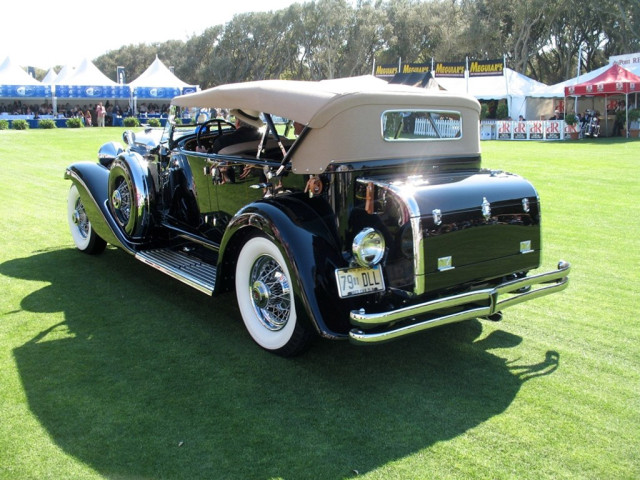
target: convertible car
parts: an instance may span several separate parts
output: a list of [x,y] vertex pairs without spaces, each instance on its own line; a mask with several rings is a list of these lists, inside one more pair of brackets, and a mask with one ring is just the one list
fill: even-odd
[[[90,255],[102,252],[107,242],[126,251],[136,259],[209,295],[235,290],[240,315],[252,339],[264,349],[285,356],[302,353],[313,338],[346,339],[358,344],[383,342],[446,324],[477,318],[500,320],[504,308],[562,290],[568,285],[569,264],[561,261],[548,272],[530,273],[541,266],[540,203],[534,186],[516,174],[482,168],[479,137],[479,104],[474,98],[356,78],[315,82],[271,80],[225,85],[175,98],[165,131],[124,132],[125,148],[115,141],[101,146],[97,161],[69,165],[64,176],[72,181],[68,199],[68,221],[77,249]],[[206,121],[185,124],[185,113]],[[231,111],[232,117],[217,118],[215,111]]]

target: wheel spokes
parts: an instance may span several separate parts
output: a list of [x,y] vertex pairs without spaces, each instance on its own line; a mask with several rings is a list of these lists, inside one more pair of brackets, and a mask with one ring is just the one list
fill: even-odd
[[291,310],[290,287],[289,282],[281,267],[272,257],[262,256],[255,263],[252,270],[250,280],[251,296],[254,309],[261,323],[268,329],[274,331],[282,329],[286,324],[290,316]]
[[87,217],[82,201],[78,198],[73,214],[73,221],[82,237],[85,238],[89,235],[90,228],[90,224]]
[[112,203],[115,209],[119,214],[123,223],[127,223],[130,217],[131,211],[131,198],[129,186],[125,180],[121,178],[119,183],[112,194]]

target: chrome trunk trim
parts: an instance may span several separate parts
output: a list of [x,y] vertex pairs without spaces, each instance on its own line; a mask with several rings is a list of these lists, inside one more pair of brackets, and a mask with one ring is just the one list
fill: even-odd
[[[530,300],[563,290],[568,286],[570,267],[568,262],[560,261],[557,270],[543,273],[502,283],[493,288],[479,290],[437,299],[391,311],[367,314],[358,309],[350,312],[351,323],[358,328],[351,329],[349,336],[351,343],[377,343],[387,341],[442,325],[458,322],[474,318],[491,316],[506,308]],[[414,317],[433,314],[430,318],[397,327],[391,325],[397,322],[409,321]],[[376,327],[389,328],[369,333],[362,330]],[[443,309],[459,308],[459,311],[442,313]],[[499,297],[510,293],[510,297],[499,301]],[[529,289],[536,284],[539,288]]]
[[[364,184],[372,184],[379,188],[383,188],[397,196],[403,203],[412,228],[413,248],[414,286],[413,294],[420,295],[426,291],[425,278],[425,273],[424,242],[420,207],[413,196],[414,188],[411,183],[395,184],[377,179],[365,178],[358,178],[357,182]],[[409,177],[409,180],[421,180],[421,177]]]

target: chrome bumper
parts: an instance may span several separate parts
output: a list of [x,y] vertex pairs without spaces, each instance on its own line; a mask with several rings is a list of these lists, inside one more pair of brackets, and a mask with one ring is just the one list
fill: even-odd
[[[557,270],[505,282],[493,288],[474,291],[430,301],[391,311],[367,314],[362,310],[354,310],[350,312],[350,321],[356,327],[349,332],[349,338],[352,343],[364,344],[384,342],[446,324],[458,322],[479,317],[488,317],[516,304],[563,290],[568,286],[570,266],[569,262],[559,261]],[[396,327],[392,325],[398,322],[410,320],[420,316],[429,316],[428,319]],[[459,309],[452,313],[438,315],[438,310]],[[500,300],[499,296],[513,294],[507,298]],[[375,332],[367,333],[366,330],[376,328]]]

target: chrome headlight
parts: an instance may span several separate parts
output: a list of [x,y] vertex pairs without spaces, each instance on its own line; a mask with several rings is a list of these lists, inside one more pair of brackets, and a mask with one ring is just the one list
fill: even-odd
[[370,227],[367,227],[360,231],[355,237],[352,244],[352,251],[357,263],[364,267],[371,267],[379,263],[383,257],[385,249],[385,241],[383,235],[378,231]]

